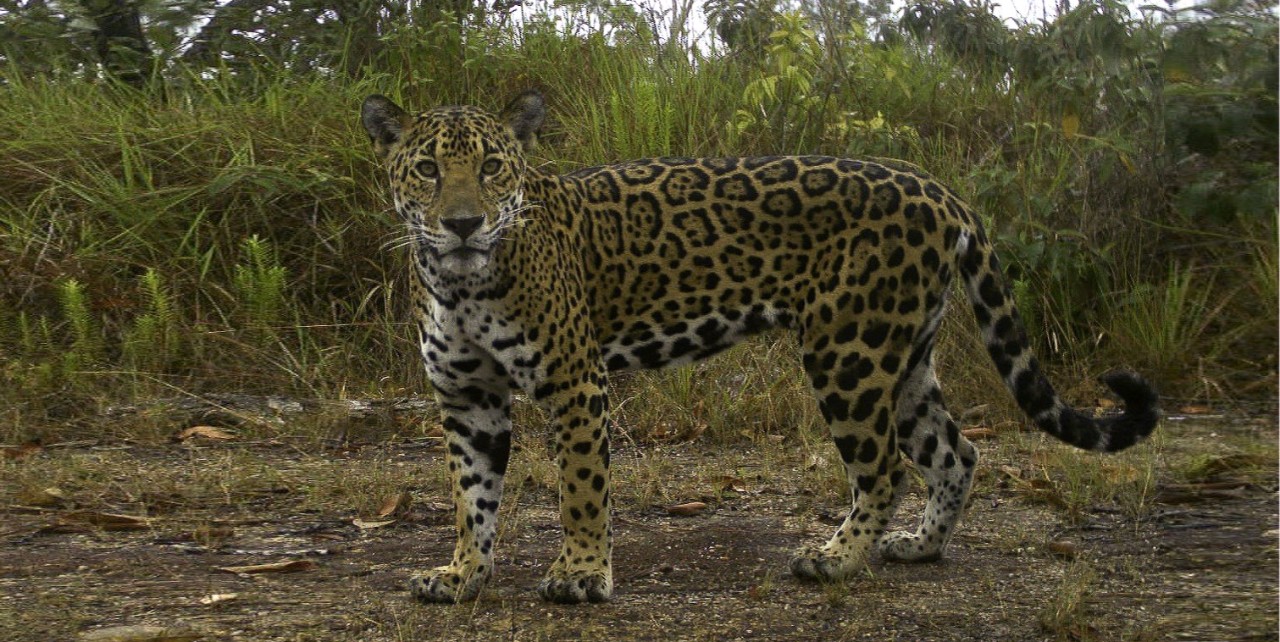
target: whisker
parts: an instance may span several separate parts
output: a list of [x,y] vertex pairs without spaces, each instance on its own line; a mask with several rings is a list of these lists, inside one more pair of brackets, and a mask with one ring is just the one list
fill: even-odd
[[496,226],[494,230],[495,233],[500,233],[506,230],[522,225],[530,220],[530,218],[519,216],[519,214],[542,208],[541,204],[537,203],[529,203],[513,209],[506,214],[509,216]]
[[398,233],[392,233],[389,239],[384,242],[382,246],[384,250],[396,250],[407,247],[411,247],[432,240],[432,231],[424,226],[418,225],[406,225],[402,231]]

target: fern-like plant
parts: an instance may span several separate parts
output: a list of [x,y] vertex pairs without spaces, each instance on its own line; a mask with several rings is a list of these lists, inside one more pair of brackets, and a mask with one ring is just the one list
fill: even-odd
[[58,283],[58,297],[62,314],[69,328],[70,344],[62,356],[63,371],[69,376],[73,376],[96,362],[101,355],[102,341],[93,321],[85,288],[78,280],[71,278]]
[[146,304],[146,311],[133,320],[132,328],[128,331],[124,345],[124,353],[129,364],[135,369],[156,371],[166,369],[179,350],[180,336],[174,303],[162,277],[154,268],[149,268],[140,279],[141,294]]
[[259,333],[272,334],[280,319],[281,311],[286,307],[285,290],[287,273],[286,268],[280,266],[269,241],[254,235],[242,240],[241,249],[245,261],[235,267],[234,284],[247,328]]

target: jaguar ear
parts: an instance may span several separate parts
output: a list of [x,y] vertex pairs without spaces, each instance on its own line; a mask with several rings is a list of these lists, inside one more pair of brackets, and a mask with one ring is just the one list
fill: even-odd
[[403,131],[412,118],[401,108],[385,96],[374,94],[364,100],[361,111],[361,121],[374,146],[375,152],[380,158],[386,158],[392,147],[400,141]]
[[544,98],[541,93],[536,90],[528,90],[517,96],[506,108],[503,113],[509,127],[527,152],[536,144],[536,136],[542,124],[546,114]]

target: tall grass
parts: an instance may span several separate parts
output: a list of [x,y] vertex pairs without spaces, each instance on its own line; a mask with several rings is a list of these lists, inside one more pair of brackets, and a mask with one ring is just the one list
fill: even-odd
[[1175,265],[1169,267],[1166,279],[1160,284],[1134,283],[1112,316],[1112,335],[1117,343],[1117,352],[1144,368],[1151,376],[1166,380],[1178,378],[1178,370],[1189,366],[1187,355],[1191,353],[1198,362],[1215,362],[1233,345],[1247,327],[1219,327],[1223,307],[1236,292],[1221,290],[1210,276],[1201,276],[1196,269]]
[[[1041,351],[1053,365],[1097,370],[1117,362],[1153,367],[1167,392],[1200,393],[1204,377],[1223,377],[1219,391],[1232,391],[1241,346],[1275,346],[1275,221],[1194,231],[1168,221],[1168,199],[1153,196],[1169,175],[1148,142],[1163,137],[1158,117],[1087,121],[1090,131],[1066,128],[1051,90],[968,74],[939,50],[873,42],[857,32],[828,42],[816,39],[801,16],[784,16],[762,51],[688,54],[650,27],[613,40],[571,30],[550,21],[532,21],[519,33],[479,27],[462,34],[457,25],[407,26],[385,36],[396,58],[358,79],[277,69],[177,75],[162,100],[103,85],[29,77],[7,69],[0,104],[0,392],[23,417],[18,432],[48,430],[73,388],[81,410],[122,397],[231,389],[328,396],[409,394],[423,391],[407,310],[404,256],[383,246],[395,232],[380,174],[356,120],[357,105],[367,93],[386,93],[414,108],[466,101],[497,109],[515,92],[533,85],[548,94],[553,119],[533,160],[566,169],[636,156],[795,153],[898,157],[920,165],[970,196],[997,236]],[[697,423],[697,403],[723,406],[706,416],[748,416],[739,423],[709,424],[710,432],[732,438],[742,427],[811,421],[789,400],[804,390],[802,379],[765,378],[758,363],[780,347],[759,341],[723,366],[760,379],[749,396],[716,395],[727,372],[703,380],[668,374],[634,380],[659,391],[644,414]],[[1213,284],[1244,284],[1271,308],[1223,303]],[[1195,270],[1152,268],[1178,252],[1209,257]],[[943,354],[940,363],[968,362],[968,354]],[[1204,238],[1228,238],[1205,251]]]
[[[50,327],[51,342],[84,367],[93,355],[106,359],[96,366],[115,371],[114,362],[151,369],[194,386],[278,389],[302,384],[255,372],[254,361],[237,356],[248,347],[243,332],[279,336],[279,351],[296,352],[306,343],[370,351],[369,360],[354,359],[352,370],[313,374],[344,380],[351,376],[379,380],[391,358],[374,367],[378,349],[400,333],[392,299],[380,302],[371,294],[394,287],[397,259],[380,251],[381,241],[390,232],[373,168],[350,122],[351,107],[366,90],[352,87],[337,98],[320,78],[307,83],[282,82],[253,97],[227,81],[192,81],[180,99],[161,105],[104,87],[17,82],[0,100],[0,124],[5,136],[0,247],[7,270],[0,313],[6,357],[17,364],[41,360],[33,328]],[[299,325],[313,326],[300,338],[292,329]],[[356,375],[364,361],[367,375]]]

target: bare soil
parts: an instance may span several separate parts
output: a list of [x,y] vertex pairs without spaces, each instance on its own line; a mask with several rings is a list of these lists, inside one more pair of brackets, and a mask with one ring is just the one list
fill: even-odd
[[[559,534],[549,469],[532,461],[513,466],[497,575],[476,603],[451,606],[414,604],[403,586],[410,573],[448,561],[453,536],[439,449],[423,441],[387,441],[339,450],[301,447],[274,440],[143,445],[100,442],[54,447],[0,464],[0,473],[18,480],[18,489],[6,490],[0,534],[0,641],[70,640],[108,626],[162,625],[194,631],[209,640],[1275,640],[1277,635],[1277,504],[1275,476],[1188,486],[1162,470],[1156,494],[1137,509],[1106,501],[1067,510],[997,472],[1034,467],[1029,454],[1058,446],[1019,434],[1032,448],[1001,447],[992,439],[979,444],[988,455],[964,524],[941,562],[909,566],[873,559],[865,574],[840,586],[797,582],[785,569],[793,548],[828,536],[847,499],[834,484],[813,484],[812,458],[790,442],[728,445],[687,444],[644,449],[623,445],[616,456],[615,598],[605,605],[560,606],[541,602],[533,589],[557,551]],[[1224,438],[1274,440],[1274,419],[1166,422],[1167,439],[1155,461],[1172,466],[1185,454],[1219,448]],[[381,489],[411,489],[414,503],[390,525],[361,529],[352,518],[377,521]],[[312,561],[293,573],[231,573],[224,567],[288,561]],[[85,523],[85,510],[148,517],[141,527]],[[664,506],[694,499],[709,505],[694,517],[672,516]],[[904,500],[897,519],[904,528],[924,502],[918,490]],[[40,502],[31,488],[56,484],[66,497]],[[657,486],[644,488],[653,472],[677,472]]]

